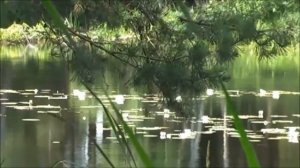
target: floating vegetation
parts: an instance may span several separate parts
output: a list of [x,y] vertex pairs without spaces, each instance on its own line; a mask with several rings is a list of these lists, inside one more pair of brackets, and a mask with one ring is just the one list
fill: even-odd
[[16,105],[18,103],[16,102],[1,102],[1,105]]
[[184,132],[179,134],[179,139],[195,139],[197,132],[192,132],[191,129],[184,129]]
[[274,128],[267,128],[265,129],[261,129],[261,132],[264,134],[286,134],[286,132],[287,134],[286,129]]
[[255,115],[238,115],[240,119],[248,119],[257,118],[261,118]]
[[273,118],[287,118],[289,116],[285,115],[270,115],[272,119]]
[[65,96],[66,94],[65,93],[61,93],[57,91],[57,92],[52,94],[55,96]]
[[226,133],[231,136],[234,135],[239,135],[239,133],[235,131],[231,131]]
[[61,107],[59,106],[53,106],[49,104],[47,105],[39,105],[33,106],[33,108],[38,109],[61,109]]
[[112,130],[112,128],[111,127],[107,128],[103,127],[102,129],[103,131],[108,130]]
[[233,97],[240,97],[242,92],[238,90],[227,90],[230,96]]
[[292,114],[293,117],[297,117],[300,118],[300,114]]
[[147,120],[154,120],[156,118],[154,117],[145,117],[142,119]]
[[144,98],[137,96],[139,95],[130,95],[124,99],[133,100],[141,100]]
[[22,121],[35,122],[41,121],[39,120],[41,119],[33,118],[26,118],[22,119]]
[[299,143],[299,138],[298,140],[299,132],[296,131],[297,128],[295,127],[290,127],[288,128],[289,130],[287,135],[288,141],[288,142],[295,143]]
[[202,131],[197,133],[204,134],[211,134],[216,133],[216,131],[210,130],[206,131]]
[[293,121],[291,120],[273,120],[272,122],[273,124],[282,123],[293,123]]
[[159,101],[157,100],[141,100],[142,103],[157,103]]
[[206,92],[207,95],[210,96],[214,94],[214,90],[212,89],[207,89]]
[[[118,138],[115,136],[108,136],[110,137],[106,137],[105,139],[110,140],[116,140]],[[124,138],[127,139],[130,137],[125,135]],[[121,135],[118,136],[121,138]]]
[[198,122],[207,124],[208,123],[213,123],[213,122],[208,116],[204,115],[200,118],[202,119],[197,121]]
[[290,130],[291,129],[296,129],[294,130],[299,129],[300,131],[300,126],[286,126],[288,127],[283,127]]
[[19,94],[19,92],[15,90],[11,90],[7,89],[9,90],[5,89],[0,89],[0,93],[12,93]]
[[160,130],[169,128],[167,127],[136,127],[136,130],[146,130],[144,131],[151,130]]
[[279,99],[280,97],[280,91],[272,91],[272,98],[275,99]]
[[96,105],[91,105],[87,106],[81,106],[78,108],[87,109],[100,108],[102,108],[102,106]]
[[107,137],[104,139],[111,140],[116,140],[118,138],[116,137]]
[[[158,115],[171,114],[175,114],[175,112],[168,112],[156,111],[155,113]],[[178,117],[176,117],[176,119],[181,119]]]
[[19,102],[17,103],[24,104],[28,104],[26,105],[32,104],[32,101],[27,101],[29,102]]
[[128,113],[137,113],[142,111],[142,109],[131,109],[129,110],[121,110],[121,112]]
[[287,137],[279,136],[277,137],[269,137],[268,140],[278,140],[287,139]]
[[166,132],[162,131],[160,133],[160,139],[172,139],[172,135],[175,136],[173,135],[178,136],[180,135],[178,134],[167,134]]
[[270,124],[270,122],[265,120],[261,121],[263,120],[251,120],[249,121],[253,124],[262,124],[266,125]]
[[31,93],[26,92],[22,93],[19,94],[26,96],[32,95],[35,95],[35,93]]
[[249,142],[261,142],[261,140],[255,139],[250,139]]
[[47,113],[55,114],[60,113],[60,111],[47,111]]
[[5,107],[12,108],[19,110],[25,110],[40,109],[61,109],[61,107],[59,106],[53,106],[49,104],[50,105],[39,105],[33,106],[29,104],[28,106],[24,106],[20,105],[16,106],[7,106]]
[[148,134],[148,132],[144,131],[137,131],[136,134]]
[[45,98],[49,99],[50,96],[48,95],[35,95],[34,98]]
[[143,135],[143,137],[148,138],[155,138],[159,136],[157,135],[153,135],[145,134],[147,135]]
[[36,94],[38,93],[38,89],[26,89],[23,91],[28,92],[34,92],[32,93]]
[[115,95],[115,103],[120,105],[124,104],[125,100],[124,96],[122,95]]
[[[232,115],[227,115],[217,118],[206,110],[201,116],[192,117],[188,120],[184,117],[178,117],[175,112],[168,109],[158,110],[155,103],[160,101],[159,97],[155,96],[123,95],[109,95],[116,104],[125,105],[125,109],[119,110],[125,122],[131,124],[130,129],[140,138],[157,138],[157,140],[163,140],[167,141],[174,140],[194,140],[199,134],[209,138],[215,134],[223,134],[231,138],[240,138],[240,136],[233,127],[232,123],[233,119]],[[288,115],[276,115],[264,114],[264,110],[260,110],[249,113],[244,112],[238,117],[244,121],[244,124],[247,124],[248,130],[245,131],[251,143],[259,143],[265,140],[285,140],[291,143],[299,143],[299,132],[300,128],[296,126],[295,127],[265,128],[264,126],[272,127],[272,124],[293,124],[293,120],[278,120],[281,119],[290,119]],[[22,101],[16,102],[11,102],[6,98],[0,99],[2,105],[19,110],[35,110],[39,114],[60,114],[63,109],[58,105],[47,105],[47,100],[67,100],[70,96],[57,92],[52,94],[50,90],[40,90],[36,92],[33,90],[10,91],[1,92],[2,94],[11,93],[15,93],[20,94],[24,97],[28,95],[34,95],[29,98],[32,98],[35,104],[34,107],[25,97]],[[251,92],[246,92],[238,90],[230,90],[229,92],[232,97],[237,97],[249,94],[258,96],[271,98],[278,93],[280,96],[286,94],[295,95],[299,93],[277,91],[260,91],[263,93]],[[75,104],[75,108],[74,113],[83,113],[79,119],[86,124],[90,117],[86,112],[95,111],[97,114],[98,110],[104,107],[97,105],[86,105],[90,102],[84,102],[79,105]],[[102,137],[110,143],[118,143],[117,139],[114,135],[111,127],[97,126],[97,131],[102,131]],[[214,90],[207,95],[198,97],[192,100],[199,101],[211,99],[211,95],[215,99],[224,96],[221,92]],[[73,96],[80,101],[86,100],[90,97],[86,91],[78,90],[73,90]],[[109,99],[104,95],[99,95],[107,107],[111,107]],[[37,118],[25,118],[21,121],[28,122],[37,122],[41,120]],[[134,103],[138,101],[138,105],[131,109],[126,105],[132,103],[127,100],[134,100]],[[158,125],[152,126],[147,124],[155,122],[145,120],[154,120],[160,122],[164,122],[163,125]],[[177,96],[175,101],[181,102],[183,97]],[[52,140],[51,144],[60,144],[60,141]],[[292,114],[293,117],[300,117],[300,114]],[[45,105],[36,105],[36,103],[44,102]],[[70,111],[69,106],[63,110]],[[0,114],[0,117],[4,117],[7,115]],[[192,128],[182,130],[181,128]],[[60,101],[55,101],[55,103],[60,103]],[[151,103],[149,104],[140,104],[142,103]],[[150,110],[145,107],[151,107]],[[135,125],[137,121],[138,128]],[[250,129],[254,128],[255,132]],[[268,122],[265,118],[269,118]],[[256,124],[264,124],[262,125],[254,125]],[[255,131],[259,128],[259,132]],[[128,139],[128,135],[124,138]],[[89,109],[87,110],[80,110],[82,109]],[[121,130],[123,128],[120,124]],[[145,116],[146,111],[147,115]]]
[[44,114],[42,113],[47,113],[47,111],[44,111],[38,110],[37,113]]
[[52,141],[53,144],[60,144],[60,141]]
[[48,99],[51,100],[63,100],[68,99],[68,96],[67,95],[64,95],[60,96],[49,96]]
[[24,106],[18,105],[20,106],[7,106],[8,108],[12,108],[18,110],[32,110],[33,109],[32,106]]
[[263,139],[266,138],[262,135],[248,135],[248,138],[255,139]]
[[48,93],[52,90],[48,89],[41,89],[41,92],[45,92]]
[[234,135],[230,135],[230,137],[235,138],[240,138],[242,137],[238,134],[232,134]]
[[[127,114],[129,119],[144,119],[146,117],[142,115],[128,115],[128,112]],[[126,114],[126,113],[125,112],[125,114]]]
[[84,101],[86,98],[86,92],[85,91],[81,91],[77,89],[74,89],[73,91],[73,95],[79,98],[77,99],[80,101]]
[[212,126],[211,129],[213,131],[231,131],[236,130],[234,128],[230,128],[226,126]]
[[[127,120],[128,122],[143,122],[145,120],[141,119],[129,119]],[[124,119],[125,122],[126,120]]]

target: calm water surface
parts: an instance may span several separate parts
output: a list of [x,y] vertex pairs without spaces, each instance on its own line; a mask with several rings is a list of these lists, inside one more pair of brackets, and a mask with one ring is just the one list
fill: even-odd
[[[1,59],[1,111],[0,115],[1,127],[1,160],[4,167],[49,167],[59,161],[58,167],[109,167],[94,145],[89,142],[89,137],[95,137],[99,145],[105,150],[116,166],[121,167],[129,165],[120,149],[108,123],[102,109],[87,91],[74,80],[69,80],[73,77],[67,72],[63,63],[52,61],[28,59],[21,59],[9,60]],[[128,122],[132,127],[143,146],[149,154],[152,161],[159,167],[245,167],[246,161],[237,134],[233,129],[231,117],[227,114],[224,97],[221,92],[215,90],[212,96],[203,95],[194,100],[195,117],[185,120],[171,112],[167,112],[155,101],[158,99],[157,95],[148,95],[142,92],[138,92],[122,83],[127,77],[123,70],[117,70],[111,66],[104,69],[106,83],[109,87],[110,96],[114,100],[117,95],[124,95],[126,101],[121,105],[117,105]],[[260,67],[249,65],[245,68],[235,64],[231,70],[233,77],[226,85],[233,96],[233,100],[263,167],[299,167],[299,70],[296,64],[287,65],[287,69]],[[100,86],[96,92],[109,107],[108,102]],[[78,91],[85,92],[84,101],[77,95]],[[97,82],[103,82],[102,78]]]

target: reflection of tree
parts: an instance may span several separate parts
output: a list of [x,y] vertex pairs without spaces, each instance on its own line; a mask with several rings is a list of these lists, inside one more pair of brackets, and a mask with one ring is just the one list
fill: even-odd
[[18,89],[35,88],[40,88],[44,89],[45,88],[50,89],[54,91],[60,91],[67,92],[68,82],[69,78],[68,77],[68,71],[66,71],[65,66],[63,62],[57,62],[56,63],[54,59],[53,62],[48,62],[50,61],[29,58],[24,61],[20,60],[11,61],[13,60],[1,60],[1,88],[14,88]]
[[39,152],[37,145],[39,144],[38,142],[37,127],[36,122],[28,122],[24,124],[24,140],[25,140],[24,144],[28,144],[22,147],[24,147],[24,151],[30,151],[28,152],[24,152],[24,157],[26,161],[26,164],[28,167],[33,166],[38,164],[36,162],[40,161],[39,156]]
[[69,112],[65,114],[65,120],[66,118],[65,128],[66,132],[63,143],[65,145],[64,150],[64,158],[67,160],[69,160],[74,163],[75,161],[75,137],[76,137],[74,125],[75,121],[75,117],[74,113],[70,112]]
[[223,143],[223,138],[221,133],[215,133],[213,134],[205,134],[201,135],[201,138],[199,142],[199,163],[200,167],[223,167],[223,148],[222,141]]
[[96,135],[97,129],[104,129],[102,128],[96,128],[96,112],[90,111],[89,110],[89,115],[88,120],[89,118],[88,131],[88,161],[88,165],[92,167],[96,167],[96,159],[97,161],[96,148],[94,142],[98,142],[94,140],[96,140]]

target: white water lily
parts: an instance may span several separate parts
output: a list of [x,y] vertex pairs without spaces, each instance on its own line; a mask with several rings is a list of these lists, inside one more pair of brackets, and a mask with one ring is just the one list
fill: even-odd
[[207,89],[206,92],[207,95],[210,96],[214,94],[214,90],[212,89]]
[[289,127],[289,130],[287,135],[288,137],[288,142],[295,143],[299,143],[298,136],[299,136],[299,132],[297,132],[295,127]]
[[86,97],[86,93],[85,92],[81,92],[78,96],[78,98],[80,101],[84,101]]
[[209,123],[210,118],[207,116],[202,116],[201,119],[202,123]]
[[83,91],[77,90],[79,89],[74,89],[73,91],[73,95],[79,97],[77,98],[81,101],[84,101],[86,97],[86,93]]
[[115,102],[118,104],[124,104],[125,99],[123,95],[116,95],[115,98]]
[[179,103],[182,102],[182,97],[180,95],[176,97],[175,100],[175,101]]
[[184,129],[184,132],[179,134],[179,138],[182,139],[187,139],[187,138],[191,139],[195,138],[196,134],[196,133],[191,131],[191,129]]
[[166,139],[166,132],[161,131],[160,134],[160,139]]
[[129,114],[127,113],[122,113],[122,117],[124,121],[128,121],[129,120],[128,116],[129,118]]
[[33,101],[31,100],[29,100],[29,110],[32,110],[33,108],[32,103],[33,105]]
[[266,93],[266,90],[260,89],[259,93],[259,97],[260,95],[261,97],[266,95],[267,91]]
[[263,112],[264,114],[263,110],[259,110],[258,113],[258,118],[263,118]]
[[169,113],[165,113],[164,116],[164,118],[169,118],[170,116],[170,114]]
[[164,113],[169,113],[171,111],[168,109],[164,109]]
[[275,99],[279,99],[280,97],[280,92],[278,91],[273,91],[272,94],[272,98]]

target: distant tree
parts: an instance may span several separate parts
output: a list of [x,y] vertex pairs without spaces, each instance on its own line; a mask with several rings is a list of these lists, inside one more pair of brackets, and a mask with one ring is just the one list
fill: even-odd
[[[29,25],[34,25],[38,22],[44,17],[46,12],[43,8],[40,0],[1,0],[0,3],[0,9],[1,7],[0,14],[1,18],[0,23],[0,27],[5,28],[3,27],[7,27],[10,25],[14,22],[19,23],[26,23]],[[72,0],[63,0],[61,1],[53,1],[53,2],[59,11],[64,17],[68,16],[73,6],[73,4]]]

